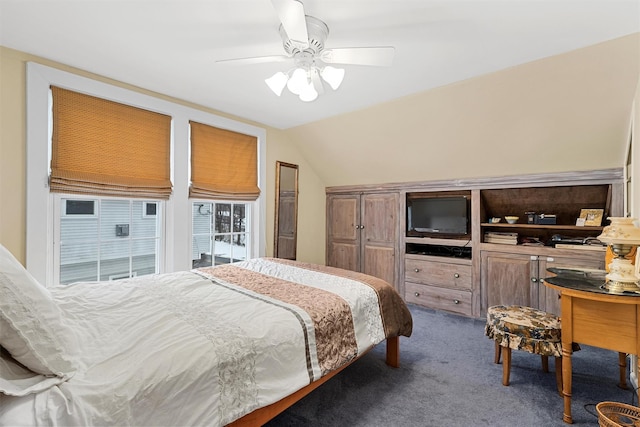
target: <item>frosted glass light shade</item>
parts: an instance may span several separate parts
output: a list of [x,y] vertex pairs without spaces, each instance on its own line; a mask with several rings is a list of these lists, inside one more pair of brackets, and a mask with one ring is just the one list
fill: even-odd
[[268,86],[277,96],[281,96],[283,90],[287,83],[288,79],[288,75],[282,72],[277,72],[271,77],[264,80]]
[[318,93],[315,89],[314,85],[310,82],[306,87],[299,95],[300,100],[304,101],[305,102],[310,102],[314,100],[318,97]]
[[325,82],[326,82],[331,86],[334,91],[339,87],[343,80],[345,73],[344,69],[337,68],[330,66],[325,66],[321,72],[321,76]]
[[287,83],[287,87],[293,94],[299,95],[306,89],[309,84],[306,70],[302,68],[297,68],[293,73],[291,77]]

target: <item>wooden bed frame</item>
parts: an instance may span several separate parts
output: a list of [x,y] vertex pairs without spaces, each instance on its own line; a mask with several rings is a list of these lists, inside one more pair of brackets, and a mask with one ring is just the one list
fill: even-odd
[[[293,405],[311,392],[330,379],[364,355],[365,353],[360,356],[349,363],[313,382],[301,389],[275,403],[258,409],[227,425],[227,427],[254,427],[263,425]],[[399,341],[399,337],[386,338],[386,364],[392,367],[399,367],[400,352]]]

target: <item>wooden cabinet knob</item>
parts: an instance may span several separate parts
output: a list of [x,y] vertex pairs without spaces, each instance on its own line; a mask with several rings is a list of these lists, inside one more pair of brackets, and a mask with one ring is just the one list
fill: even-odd
[[419,298],[420,294],[419,292],[415,292],[414,294],[417,298],[418,296]]
[[455,299],[453,301],[454,304],[458,304],[461,302],[459,300]]
[[454,276],[454,278],[458,278],[461,276],[457,273],[455,273]]
[[535,283],[538,281],[537,278],[533,277],[532,276],[531,280],[534,284]]
[[414,270],[416,273],[420,271],[420,269],[419,268],[415,268]]

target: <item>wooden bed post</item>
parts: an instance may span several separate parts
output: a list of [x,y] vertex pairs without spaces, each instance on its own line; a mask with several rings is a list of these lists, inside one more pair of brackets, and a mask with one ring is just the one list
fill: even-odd
[[400,355],[399,336],[391,337],[386,339],[386,363],[390,366],[397,368],[400,366]]

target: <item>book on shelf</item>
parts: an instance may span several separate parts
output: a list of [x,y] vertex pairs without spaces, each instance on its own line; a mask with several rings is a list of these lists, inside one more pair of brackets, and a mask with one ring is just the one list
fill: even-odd
[[518,233],[506,232],[486,232],[484,235],[484,242],[489,243],[505,244],[518,245]]
[[485,237],[500,237],[507,238],[505,237],[512,238],[516,238],[518,237],[518,233],[512,232],[502,232],[488,231],[484,233]]
[[608,246],[602,245],[591,245],[587,244],[583,245],[577,244],[571,244],[559,243],[555,245],[555,248],[562,249],[574,249],[581,250],[596,251],[605,252]]
[[489,243],[502,244],[516,245],[518,244],[517,240],[499,239],[488,237],[489,238],[485,238],[485,243]]

